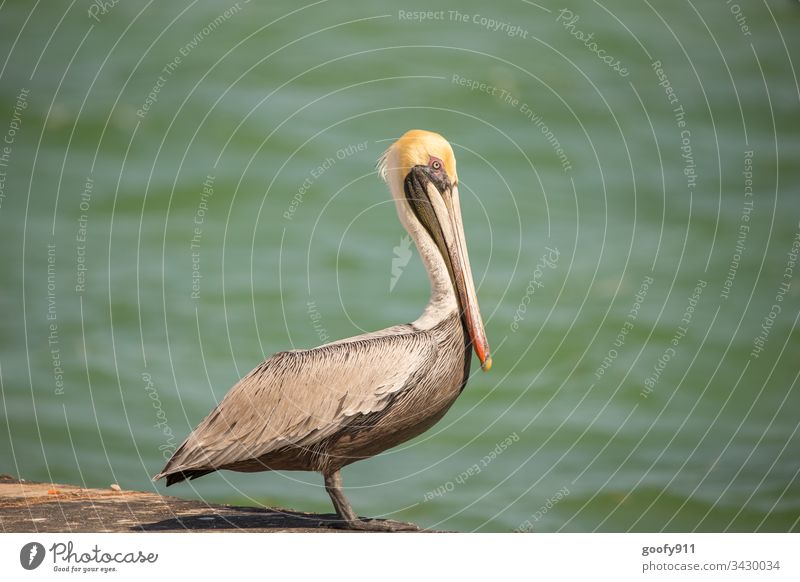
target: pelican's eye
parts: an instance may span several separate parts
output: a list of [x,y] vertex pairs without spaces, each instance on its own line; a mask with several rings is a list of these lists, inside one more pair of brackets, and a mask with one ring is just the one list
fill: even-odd
[[433,156],[431,156],[430,160],[429,165],[432,169],[436,171],[440,171],[443,169],[443,165],[442,161],[438,158]]

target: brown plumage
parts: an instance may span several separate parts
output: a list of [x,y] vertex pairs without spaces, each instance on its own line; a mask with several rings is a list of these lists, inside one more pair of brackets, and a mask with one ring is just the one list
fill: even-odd
[[432,298],[424,312],[415,322],[327,344],[313,349],[281,352],[266,359],[230,390],[218,406],[198,425],[154,479],[167,478],[167,486],[223,469],[246,472],[273,470],[319,471],[344,526],[361,529],[394,529],[385,522],[359,520],[342,493],[340,471],[345,465],[377,454],[424,432],[443,416],[463,389],[469,373],[473,344],[486,370],[491,365],[461,229],[455,158],[449,145],[440,135],[414,129],[395,143],[382,158],[379,170],[393,192],[401,222],[415,240],[431,280]]

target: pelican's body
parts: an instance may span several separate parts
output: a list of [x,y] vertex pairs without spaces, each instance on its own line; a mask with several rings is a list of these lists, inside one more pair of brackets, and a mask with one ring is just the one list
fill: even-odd
[[423,433],[444,415],[467,383],[473,346],[486,370],[491,364],[471,276],[461,224],[454,156],[448,143],[440,135],[413,129],[390,147],[381,162],[381,173],[393,192],[401,222],[415,240],[431,281],[431,300],[421,316],[414,322],[330,343],[313,349],[281,352],[268,358],[235,385],[218,405],[181,445],[156,479],[167,477],[167,485],[222,469],[239,471],[300,470],[321,472],[335,508],[346,526],[362,529],[388,529],[379,523],[359,520],[341,491],[341,467],[374,455]]

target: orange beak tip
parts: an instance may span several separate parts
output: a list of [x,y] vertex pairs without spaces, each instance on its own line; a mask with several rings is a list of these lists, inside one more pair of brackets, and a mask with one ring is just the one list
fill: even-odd
[[481,367],[484,372],[489,372],[492,366],[492,359],[493,358],[489,357],[487,359],[482,362]]

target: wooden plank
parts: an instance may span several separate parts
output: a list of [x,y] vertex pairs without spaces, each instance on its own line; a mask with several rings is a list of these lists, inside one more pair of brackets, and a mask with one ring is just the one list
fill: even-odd
[[241,507],[215,504],[160,495],[156,493],[122,490],[117,487],[105,489],[90,489],[69,485],[31,482],[0,474],[0,529],[5,532],[180,532],[184,531],[229,532],[344,532],[336,527],[337,515],[305,513],[275,508]]

